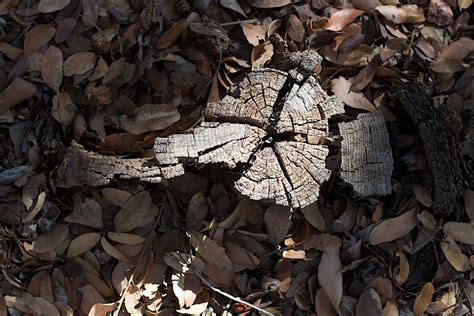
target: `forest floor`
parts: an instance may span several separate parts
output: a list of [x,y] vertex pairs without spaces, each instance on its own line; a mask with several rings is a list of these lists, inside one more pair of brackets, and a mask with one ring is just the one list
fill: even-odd
[[[4,0],[0,5],[0,263],[0,316],[7,315],[222,315],[472,315],[474,311],[474,177],[474,53],[472,0],[304,0]],[[278,68],[290,54],[315,50],[323,59],[310,73],[325,91],[344,105],[344,111],[331,118],[322,146],[329,146],[328,166],[340,160],[338,123],[354,121],[363,113],[381,112],[384,120],[378,132],[388,135],[394,172],[365,179],[368,184],[388,175],[388,194],[360,195],[341,176],[341,170],[332,167],[323,185],[309,197],[317,201],[306,207],[277,206],[233,185],[243,171],[219,165],[206,168],[184,162],[184,175],[162,178],[128,179],[116,175],[118,169],[131,170],[123,161],[154,161],[154,140],[193,131],[203,120],[202,110],[236,91],[236,84],[261,68]],[[111,175],[88,184],[83,181],[91,166],[66,157],[71,148],[81,148],[95,157],[114,157]],[[418,87],[418,95],[397,96],[400,87]]]

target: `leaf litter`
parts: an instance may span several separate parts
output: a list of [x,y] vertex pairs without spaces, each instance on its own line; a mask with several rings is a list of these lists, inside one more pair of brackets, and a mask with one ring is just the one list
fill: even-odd
[[[291,1],[285,0],[211,1],[98,1],[40,0],[32,6],[24,1],[4,1],[0,6],[2,32],[0,82],[0,229],[3,266],[0,314],[85,315],[125,314],[138,315],[201,314],[247,314],[255,312],[278,315],[373,315],[428,314],[459,315],[472,313],[474,289],[470,283],[473,257],[474,184],[472,174],[474,155],[472,67],[474,48],[472,38],[472,1]],[[163,184],[142,183],[131,179],[113,179],[99,188],[77,187],[66,189],[55,186],[55,173],[68,145],[74,140],[93,152],[127,159],[150,158],[154,139],[190,129],[200,121],[199,112],[209,102],[218,102],[224,95],[239,93],[233,87],[251,70],[280,67],[291,53],[315,49],[325,59],[319,69],[313,69],[323,87],[346,105],[346,112],[336,119],[346,122],[365,112],[381,111],[389,128],[391,146],[397,158],[391,193],[385,196],[357,197],[335,173],[321,190],[318,202],[302,209],[291,209],[241,197],[231,188],[235,174],[216,169],[194,170]],[[458,135],[467,178],[461,213],[436,213],[435,208],[436,181],[431,178],[421,136],[400,109],[391,105],[388,90],[402,83],[422,86],[429,91],[433,107],[446,112]],[[338,160],[336,124],[331,124],[331,137],[319,141],[330,145],[330,160]]]

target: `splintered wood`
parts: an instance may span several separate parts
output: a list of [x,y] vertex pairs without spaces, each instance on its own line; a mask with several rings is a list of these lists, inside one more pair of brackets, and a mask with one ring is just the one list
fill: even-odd
[[315,202],[318,198],[320,186],[329,178],[330,172],[325,165],[325,159],[329,151],[325,146],[312,142],[328,134],[328,118],[344,111],[342,103],[326,94],[314,77],[301,75],[301,73],[290,74],[282,71],[270,69],[261,69],[250,73],[239,83],[235,95],[228,95],[217,103],[210,103],[204,111],[204,122],[190,133],[173,135],[167,138],[157,138],[155,142],[155,158],[160,166],[171,168],[163,177],[173,177],[184,173],[184,164],[193,164],[199,167],[217,163],[233,169],[241,164],[244,168],[241,178],[235,184],[235,189],[254,200],[261,200],[292,207],[305,207]]
[[341,175],[344,180],[352,185],[355,193],[364,196],[387,194],[391,192],[391,177],[393,169],[393,161],[389,139],[383,116],[378,110],[373,112],[359,115],[357,120],[346,123],[339,123],[340,133],[342,137],[341,152]]
[[[331,171],[327,169],[325,160],[329,152],[327,146],[320,144],[329,135],[329,117],[345,112],[343,104],[333,96],[328,96],[312,75],[312,70],[320,64],[322,58],[312,50],[298,53],[292,53],[278,65],[286,71],[271,69],[261,69],[248,73],[232,92],[217,103],[209,103],[203,112],[203,121],[188,133],[155,138],[154,157],[145,159],[127,159],[105,156],[90,152],[76,144],[72,145],[57,173],[56,182],[61,187],[88,185],[93,186],[105,185],[115,178],[155,182],[183,175],[188,165],[200,168],[213,164],[240,171],[242,176],[235,182],[235,189],[252,199],[286,206],[303,208],[317,201],[321,185],[330,177]],[[390,177],[392,169],[392,160],[387,132],[381,114],[363,114],[357,121],[341,124],[342,144],[342,178],[351,184],[359,195],[383,194],[390,191]]]

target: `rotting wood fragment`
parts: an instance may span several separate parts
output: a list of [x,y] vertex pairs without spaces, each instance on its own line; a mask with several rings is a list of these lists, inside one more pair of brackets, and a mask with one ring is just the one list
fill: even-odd
[[391,192],[391,177],[393,169],[393,160],[388,132],[384,120],[383,115],[378,111],[374,111],[370,113],[360,114],[356,120],[349,122],[339,124],[340,133],[342,137],[341,148],[341,177],[348,183],[352,185],[355,193],[362,196],[379,195],[387,194]]
[[87,185],[90,186],[100,186],[108,184],[115,177],[123,179],[137,179],[141,181],[156,183],[161,181],[161,171],[152,158],[123,159],[119,157],[102,155],[88,151],[74,141],[67,150],[63,160],[56,173],[56,186],[64,188]]

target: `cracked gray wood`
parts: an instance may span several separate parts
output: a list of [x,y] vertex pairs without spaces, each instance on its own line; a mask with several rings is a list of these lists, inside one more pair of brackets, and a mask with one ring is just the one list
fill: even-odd
[[362,196],[379,195],[387,194],[391,192],[391,177],[393,169],[393,160],[389,138],[383,116],[378,110],[370,113],[360,114],[357,120],[339,124],[340,133],[342,137],[341,150],[341,177],[348,183],[352,185],[355,193]]
[[55,179],[56,186],[66,188],[85,185],[92,186],[100,186],[108,184],[113,178],[130,179],[137,179],[141,181],[156,183],[161,181],[161,170],[155,163],[154,158],[124,159],[119,157],[102,155],[86,150],[74,141],[67,150],[64,158],[56,173],[57,175]]

